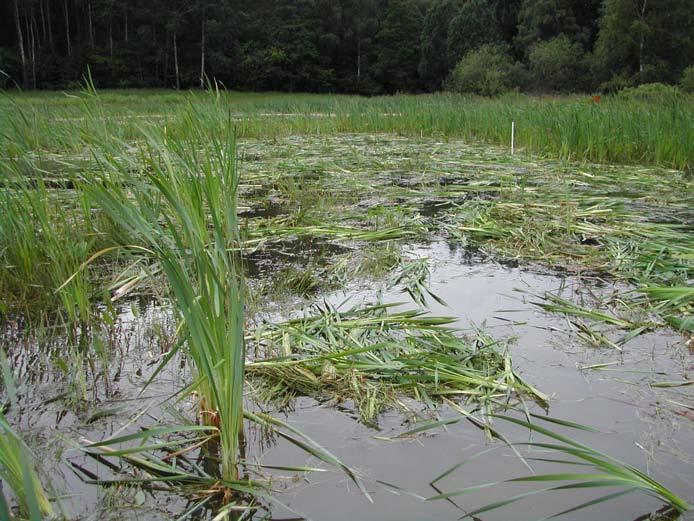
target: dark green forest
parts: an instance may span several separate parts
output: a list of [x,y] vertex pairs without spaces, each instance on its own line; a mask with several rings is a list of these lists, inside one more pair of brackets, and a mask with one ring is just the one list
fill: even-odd
[[192,88],[202,86],[208,77],[231,89],[377,94],[401,92],[427,92],[446,89],[492,95],[514,89],[530,92],[612,91],[645,83],[683,84],[694,79],[694,2],[687,0],[254,0],[1,0],[0,5],[0,87],[32,89],[72,88],[78,86],[89,68],[96,86],[119,88]]

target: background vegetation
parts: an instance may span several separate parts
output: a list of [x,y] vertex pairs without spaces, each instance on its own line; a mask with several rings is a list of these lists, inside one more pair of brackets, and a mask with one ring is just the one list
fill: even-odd
[[[517,147],[545,155],[564,159],[605,163],[653,164],[689,171],[694,163],[694,99],[682,96],[675,86],[647,84],[622,90],[619,95],[605,96],[599,104],[584,96],[541,97],[511,94],[490,98],[450,93],[370,97],[298,94],[219,92],[220,102],[233,119],[238,138],[275,137],[300,134],[323,135],[338,133],[391,133],[413,136],[435,136],[511,146],[511,121],[515,121],[515,143]],[[93,120],[84,117],[79,96],[71,94],[26,92],[0,97],[0,153],[9,158],[18,158],[26,154],[81,152],[83,135],[100,131],[129,142],[141,132],[140,126],[148,121],[164,127],[170,135],[181,127],[176,113],[186,104],[208,107],[209,101],[197,92],[139,91],[111,91],[100,95],[104,113],[100,123],[105,129],[95,129]],[[459,80],[458,73],[470,69],[490,93],[508,77],[491,74],[482,60],[465,60],[457,67],[451,82]],[[476,53],[498,53],[486,47]],[[509,77],[517,73],[516,68],[509,66]]]
[[[692,90],[691,67],[694,61],[694,11],[689,0],[299,0],[261,0],[250,2],[239,0],[12,0],[0,3],[0,86],[49,89],[77,86],[89,66],[96,84],[101,87],[200,87],[205,76],[219,80],[229,89],[359,93],[366,94],[439,90],[458,63],[455,78],[447,84],[450,88],[487,94],[515,88],[537,92],[616,90],[644,83],[682,83],[682,88]],[[458,77],[479,62],[494,48],[488,79],[471,81]]]

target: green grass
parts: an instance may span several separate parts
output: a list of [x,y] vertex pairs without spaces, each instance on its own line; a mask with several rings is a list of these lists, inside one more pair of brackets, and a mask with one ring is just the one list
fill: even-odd
[[[45,516],[52,515],[53,509],[41,483],[39,480],[30,457],[30,452],[26,445],[5,419],[4,415],[0,412],[0,479],[13,493],[18,502],[20,513],[32,521],[39,521]],[[3,492],[0,492],[0,518],[5,519],[11,519],[8,505]]]
[[[234,117],[239,137],[272,137],[296,134],[329,134],[349,132],[385,133],[420,136],[441,136],[510,146],[510,129],[512,120],[516,122],[516,145],[521,149],[571,160],[622,163],[654,164],[688,170],[694,163],[694,131],[690,123],[694,117],[693,99],[641,101],[607,97],[600,105],[591,104],[588,97],[536,97],[516,95],[490,99],[448,94],[368,98],[301,94],[219,93],[218,92],[219,100]],[[4,130],[0,139],[0,155],[11,157],[28,150],[50,150],[61,153],[80,149],[80,133],[90,131],[91,122],[82,115],[80,93],[34,93],[20,94],[12,93],[0,100],[0,125]],[[177,108],[188,102],[209,108],[209,97],[193,93],[173,93],[169,91],[112,91],[101,94],[110,134],[127,140],[136,136],[138,123],[144,120],[155,121],[175,133],[177,129]]]
[[[0,410],[0,483],[7,486],[16,499],[19,507],[20,515],[33,521],[39,521],[46,516],[52,516],[53,509],[45,490],[36,472],[32,454],[28,447],[19,435],[10,425],[4,416],[4,411]],[[0,368],[2,372],[2,381],[11,406],[17,409],[16,394],[13,374],[4,351],[0,350]],[[8,521],[12,518],[4,490],[0,490],[0,518]]]
[[[2,306],[7,312],[22,309],[28,312],[33,308],[57,309],[62,321],[74,328],[78,326],[88,326],[92,318],[96,291],[86,273],[81,273],[74,277],[69,284],[63,284],[79,267],[93,249],[95,238],[84,225],[79,206],[81,199],[63,198],[47,188],[43,178],[39,175],[31,183],[17,167],[11,175],[4,179],[13,186],[0,191],[0,206],[4,216],[0,224],[0,264],[3,268],[0,272],[0,293],[5,296]],[[18,166],[10,164],[10,168]]]

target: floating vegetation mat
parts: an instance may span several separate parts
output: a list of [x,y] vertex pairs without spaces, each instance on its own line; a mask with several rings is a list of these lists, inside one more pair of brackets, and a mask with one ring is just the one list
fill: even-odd
[[[619,347],[642,332],[669,325],[688,334],[693,331],[694,288],[691,284],[694,261],[694,180],[690,174],[667,169],[578,164],[507,155],[503,150],[455,142],[381,136],[348,135],[319,138],[301,137],[284,139],[281,153],[272,153],[264,144],[244,144],[244,154],[256,158],[245,165],[266,189],[267,198],[287,215],[251,219],[247,224],[248,237],[258,242],[310,236],[328,241],[426,240],[436,236],[464,245],[480,257],[504,262],[543,265],[550,269],[593,280],[600,279],[616,285],[618,293],[595,301],[588,309],[582,303],[560,306],[556,296],[546,295],[545,309],[567,314],[592,343]],[[613,341],[607,335],[593,329],[608,324],[627,331]]]
[[269,324],[256,330],[254,340],[264,352],[276,352],[280,357],[251,363],[247,367],[248,373],[259,381],[263,395],[275,400],[283,400],[298,395],[306,395],[336,403],[352,401],[362,420],[372,424],[384,407],[399,407],[412,416],[418,416],[401,399],[408,395],[431,407],[443,397],[463,402],[471,401],[486,411],[508,406],[514,396],[528,396],[544,403],[549,399],[525,381],[513,370],[510,356],[505,347],[480,331],[475,338],[464,338],[450,325],[454,318],[430,316],[420,311],[392,312],[393,305],[380,304],[361,306],[342,312],[325,303],[307,311],[303,317],[278,324]]

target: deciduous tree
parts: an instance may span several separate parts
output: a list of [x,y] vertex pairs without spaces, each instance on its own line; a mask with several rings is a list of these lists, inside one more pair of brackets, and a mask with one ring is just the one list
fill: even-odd
[[502,38],[498,28],[494,6],[487,0],[468,0],[451,22],[448,34],[448,55],[455,64],[470,51],[477,49],[485,44],[500,43]]
[[432,90],[440,88],[442,83],[455,63],[449,55],[448,49],[449,29],[452,19],[456,18],[460,8],[458,0],[435,0],[430,6],[425,16],[421,36],[421,53],[418,71],[427,89]]
[[418,38],[421,33],[423,22],[423,17],[415,0],[390,0],[383,24],[377,36],[379,79],[385,90],[389,92],[416,90],[421,86],[418,76],[418,67],[420,56],[420,43]]

